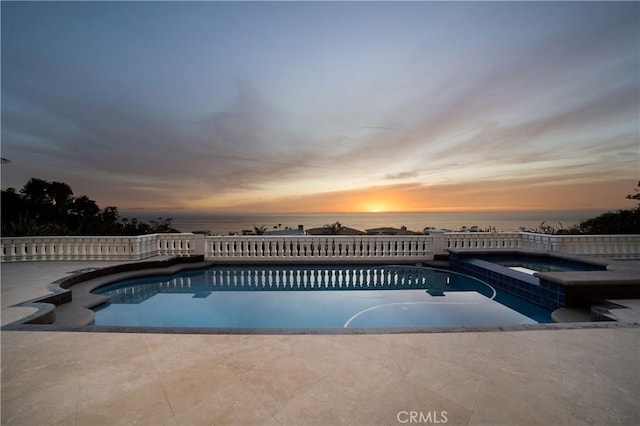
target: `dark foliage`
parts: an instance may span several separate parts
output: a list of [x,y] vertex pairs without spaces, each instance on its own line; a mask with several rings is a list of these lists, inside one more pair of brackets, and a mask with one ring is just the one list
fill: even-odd
[[334,235],[339,234],[342,229],[344,228],[341,224],[340,222],[336,222],[332,224],[327,224],[322,227],[326,229],[327,229],[328,233],[332,235]]
[[136,219],[120,218],[117,207],[109,206],[101,210],[95,201],[84,195],[75,197],[69,185],[59,182],[49,182],[41,179],[33,178],[18,192],[12,187],[2,191],[1,205],[2,223],[2,236],[57,235],[136,235],[156,233],[180,232],[172,227],[171,218],[153,220],[148,223],[141,222]]
[[570,229],[568,233],[575,234],[640,234],[640,208],[636,208],[629,210],[620,210],[616,212],[608,212],[591,219],[584,221]]
[[626,196],[627,199],[636,200],[638,200],[639,201],[639,205],[640,207],[640,182],[639,182],[636,189],[633,191],[635,192],[634,194],[630,194]]
[[[623,210],[619,210],[616,212],[608,212],[582,222],[569,229],[566,233],[573,234],[640,234],[640,202],[639,206],[633,209]],[[627,195],[626,198],[632,200],[640,200],[640,181],[633,194]]]

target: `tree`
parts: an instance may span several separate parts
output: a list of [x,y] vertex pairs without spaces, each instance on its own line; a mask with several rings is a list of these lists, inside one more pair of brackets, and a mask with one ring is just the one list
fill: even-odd
[[265,225],[263,225],[259,227],[254,225],[254,231],[256,235],[263,235],[266,230],[267,229]]
[[71,188],[68,184],[60,182],[51,182],[48,186],[47,191],[47,195],[54,205],[66,208],[70,199],[73,194],[73,192]]
[[336,223],[324,225],[324,228],[328,230],[329,234],[336,235],[334,234],[339,234],[342,229],[344,228],[341,224],[341,223],[337,221]]
[[162,217],[158,217],[157,220],[150,220],[150,226],[149,233],[165,233],[180,232],[173,228],[171,223],[173,219],[171,218],[163,219]]
[[122,231],[123,235],[136,235],[149,233],[148,231],[150,227],[146,224],[139,222],[137,218],[127,219],[129,218],[122,218],[121,221],[123,225],[123,229]]
[[[583,221],[570,229],[565,233],[578,234],[640,234],[640,202],[638,207],[631,209],[619,210],[616,212],[610,212],[604,213],[596,217]],[[626,196],[627,199],[640,200],[640,182],[639,182],[634,194],[630,194]]]
[[72,189],[68,184],[60,182],[52,182],[32,177],[18,193],[13,187],[2,191],[1,205],[2,221],[2,235],[9,236],[36,235],[134,235],[169,232],[180,232],[171,225],[172,218],[165,219],[159,218],[149,224],[133,219],[120,218],[117,207],[111,206],[101,209],[94,200],[85,195],[74,197]]
[[70,208],[69,223],[72,229],[78,234],[85,234],[95,230],[95,225],[101,221],[99,219],[101,211],[96,202],[83,195],[79,197],[74,198]]
[[634,189],[635,194],[630,194],[626,196],[627,199],[638,200],[639,202],[639,207],[640,205],[640,180],[639,182],[636,189]]
[[628,210],[620,210],[616,212],[608,212],[591,219],[582,222],[571,229],[570,233],[589,234],[640,234],[640,208]]
[[18,217],[25,214],[29,211],[29,204],[23,199],[22,195],[16,192],[15,188],[9,188],[6,190],[2,190],[0,203],[1,207],[2,223],[8,223],[17,220]]
[[20,191],[20,192],[24,197],[27,201],[35,205],[45,206],[49,201],[47,191],[49,186],[49,182],[41,179],[35,178],[31,178]]

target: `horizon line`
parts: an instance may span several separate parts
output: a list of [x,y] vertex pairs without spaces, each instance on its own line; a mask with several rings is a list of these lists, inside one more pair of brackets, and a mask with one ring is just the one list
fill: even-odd
[[278,211],[267,211],[263,212],[247,211],[228,211],[220,210],[206,211],[179,209],[173,211],[169,209],[161,210],[143,208],[121,209],[120,213],[168,214],[191,215],[247,215],[256,216],[295,215],[359,215],[414,214],[451,213],[524,213],[528,212],[532,213],[555,212],[608,212],[636,208],[634,207],[601,209],[603,208],[592,207],[594,208],[578,208],[574,209],[552,208],[528,209],[451,209],[425,210],[414,211],[400,210],[378,211]]

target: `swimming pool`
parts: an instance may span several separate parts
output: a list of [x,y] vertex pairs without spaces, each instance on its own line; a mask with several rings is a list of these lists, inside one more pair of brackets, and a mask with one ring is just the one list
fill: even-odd
[[95,308],[94,325],[105,326],[240,328],[324,328],[468,326],[532,324],[551,321],[549,313],[508,295],[499,295],[491,286],[471,277],[438,269],[404,266],[309,265],[305,266],[214,266],[204,269],[181,272],[170,276],[149,277],[123,281],[96,289],[92,293],[110,296],[109,302]]

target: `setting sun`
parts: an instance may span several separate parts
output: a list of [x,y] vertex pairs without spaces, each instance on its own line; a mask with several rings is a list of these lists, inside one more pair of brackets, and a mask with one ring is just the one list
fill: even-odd
[[370,207],[368,211],[371,213],[379,213],[387,211],[384,207],[378,206],[377,205],[375,206]]
[[406,202],[403,198],[401,192],[393,189],[382,187],[375,187],[366,189],[362,191],[350,191],[350,201],[348,206],[344,206],[346,211],[380,213],[404,210],[408,207]]

